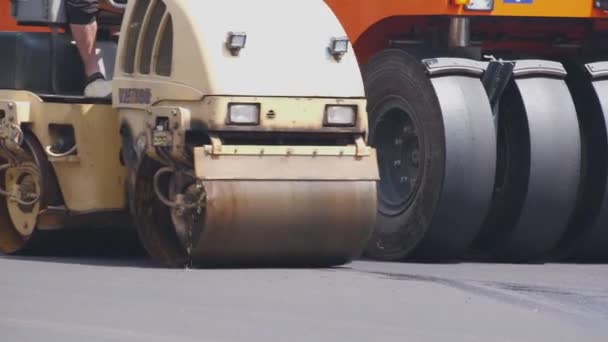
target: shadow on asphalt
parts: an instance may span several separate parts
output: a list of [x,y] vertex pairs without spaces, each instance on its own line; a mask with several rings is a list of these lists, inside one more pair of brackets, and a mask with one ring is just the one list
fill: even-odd
[[130,229],[117,229],[96,228],[92,229],[83,229],[52,231],[39,231],[25,250],[15,255],[0,255],[3,259],[43,262],[98,266],[121,267],[155,268],[158,266],[147,258],[145,251],[141,245],[135,231]]
[[84,256],[57,256],[53,255],[29,256],[0,255],[0,258],[4,259],[24,261],[64,264],[68,264],[89,266],[110,267],[146,268],[156,268],[161,269],[161,267],[145,257],[121,256],[111,256],[99,255],[82,257]]

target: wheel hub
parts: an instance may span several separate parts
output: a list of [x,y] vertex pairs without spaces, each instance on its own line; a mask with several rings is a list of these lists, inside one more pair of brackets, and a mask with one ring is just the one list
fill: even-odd
[[[186,186],[182,192],[172,196],[174,200],[182,205],[171,209],[171,219],[178,237],[189,255],[191,253],[192,245],[194,238],[193,227],[201,222],[204,212],[204,208],[206,200],[206,195],[204,187],[200,183],[196,182]],[[172,190],[171,193],[175,193],[175,179],[171,183]]]
[[32,234],[36,225],[37,217],[39,213],[40,205],[38,200],[40,192],[40,176],[35,166],[29,164],[13,168],[10,168],[6,171],[5,178],[6,189],[12,194],[7,200],[7,206],[10,217],[18,233],[23,236],[28,236]]
[[387,111],[376,127],[376,144],[381,175],[380,188],[380,200],[383,205],[379,209],[388,215],[398,215],[407,209],[412,202],[419,187],[421,172],[420,161],[421,157],[419,133],[415,122],[406,111],[396,108]]

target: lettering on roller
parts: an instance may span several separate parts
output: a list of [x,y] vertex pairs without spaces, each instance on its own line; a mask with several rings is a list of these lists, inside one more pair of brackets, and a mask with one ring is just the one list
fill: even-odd
[[151,104],[152,93],[150,88],[119,88],[119,102],[122,104]]

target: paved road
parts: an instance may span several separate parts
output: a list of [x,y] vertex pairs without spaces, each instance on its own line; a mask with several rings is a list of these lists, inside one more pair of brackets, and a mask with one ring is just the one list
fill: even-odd
[[608,265],[513,265],[467,264],[432,265],[359,261],[342,268],[313,270],[255,269],[211,270],[176,270],[158,269],[141,259],[33,259],[0,257],[0,341],[56,341],[308,341],[608,341]]

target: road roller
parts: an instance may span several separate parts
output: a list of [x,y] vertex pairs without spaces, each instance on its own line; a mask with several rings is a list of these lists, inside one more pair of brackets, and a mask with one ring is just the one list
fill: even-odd
[[[345,263],[363,253],[376,218],[376,183],[379,178],[375,150],[368,145],[366,101],[360,69],[345,32],[328,5],[322,1],[237,0],[211,1],[187,0],[131,0],[127,2],[102,1],[97,45],[100,67],[112,84],[112,99],[83,98],[84,70],[66,24],[62,1],[13,2],[14,22],[0,23],[14,29],[0,32],[0,233],[0,251],[9,254],[25,252],[36,241],[68,229],[84,231],[104,224],[135,229],[144,249],[163,266],[331,266]],[[33,32],[19,28],[39,27]]]
[[608,116],[608,0],[326,0],[344,26],[362,68],[368,104],[369,142],[377,150],[380,176],[378,188],[378,213],[373,236],[365,251],[369,257],[385,260],[419,259],[440,260],[467,258],[513,262],[538,261],[553,259],[608,260],[607,122]]

